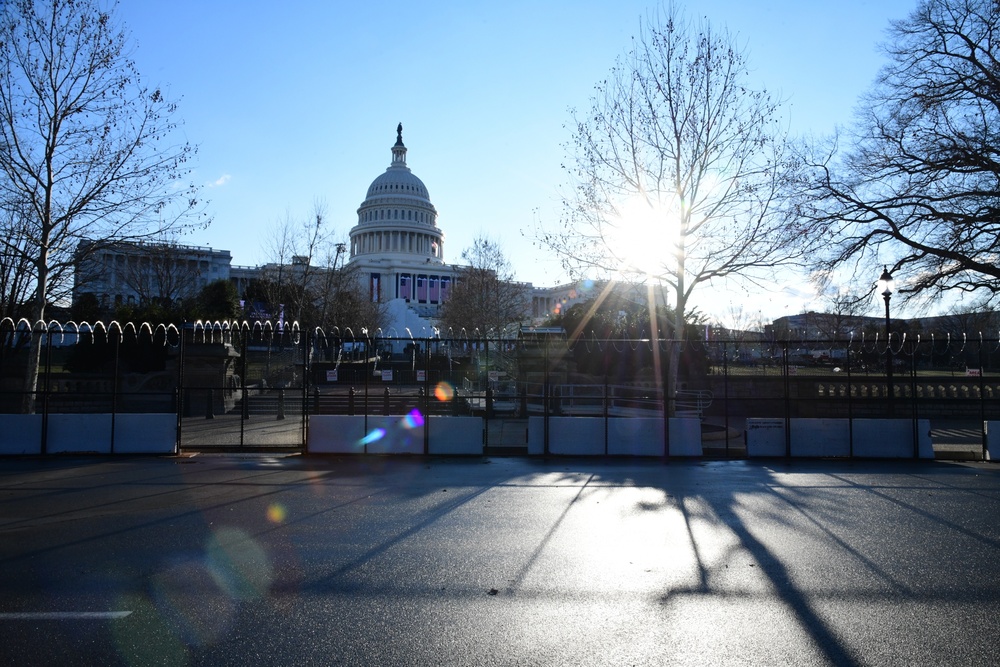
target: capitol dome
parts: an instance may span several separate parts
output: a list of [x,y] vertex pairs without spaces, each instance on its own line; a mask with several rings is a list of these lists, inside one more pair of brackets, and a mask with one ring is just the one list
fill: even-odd
[[392,162],[385,172],[374,179],[368,189],[366,197],[358,209],[357,225],[350,231],[351,250],[350,259],[391,255],[399,258],[418,259],[424,262],[443,263],[443,246],[444,234],[437,227],[437,212],[430,200],[427,188],[406,164],[406,149],[402,139],[402,124],[397,127],[396,143],[391,148]]

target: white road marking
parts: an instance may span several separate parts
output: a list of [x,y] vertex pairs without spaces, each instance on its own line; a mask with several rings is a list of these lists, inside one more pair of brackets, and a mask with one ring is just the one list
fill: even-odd
[[116,619],[124,618],[130,615],[132,611],[87,612],[67,612],[0,612],[0,621],[11,620],[93,620]]

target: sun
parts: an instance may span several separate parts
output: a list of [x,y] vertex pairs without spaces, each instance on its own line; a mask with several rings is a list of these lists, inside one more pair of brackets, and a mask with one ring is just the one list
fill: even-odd
[[632,275],[639,274],[645,279],[659,277],[670,271],[675,256],[679,221],[678,207],[669,204],[661,205],[656,201],[640,196],[628,198],[617,210],[617,215],[608,221],[608,249],[619,265],[619,273]]

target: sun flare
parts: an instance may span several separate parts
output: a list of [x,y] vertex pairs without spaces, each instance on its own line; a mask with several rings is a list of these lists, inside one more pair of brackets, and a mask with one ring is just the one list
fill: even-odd
[[618,209],[618,216],[609,222],[609,249],[618,262],[620,274],[639,274],[646,278],[660,276],[669,271],[674,254],[679,224],[679,213],[676,206],[659,204],[638,196],[626,200]]

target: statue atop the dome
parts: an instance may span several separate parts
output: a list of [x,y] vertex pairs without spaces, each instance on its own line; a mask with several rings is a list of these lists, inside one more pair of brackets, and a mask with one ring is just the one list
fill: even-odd
[[401,122],[400,122],[397,127],[397,140],[396,145],[402,145],[402,126]]

